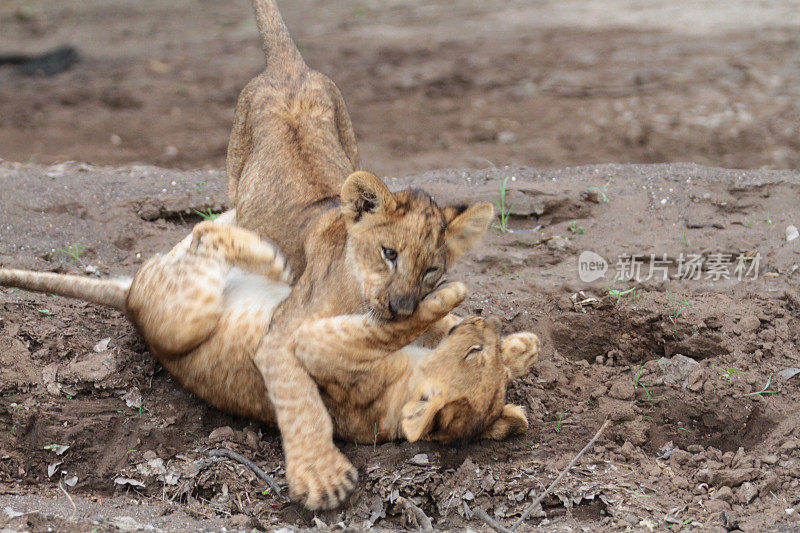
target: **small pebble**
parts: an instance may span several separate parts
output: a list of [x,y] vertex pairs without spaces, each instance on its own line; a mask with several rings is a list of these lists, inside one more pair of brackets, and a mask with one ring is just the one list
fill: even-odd
[[413,464],[422,466],[427,465],[429,464],[429,460],[427,454],[417,454],[408,461]]
[[733,452],[728,452],[724,453],[722,458],[725,465],[730,467],[733,459],[735,455]]
[[790,225],[786,227],[785,233],[787,243],[792,241],[800,236],[800,232],[798,232],[798,228],[794,225]]
[[703,504],[705,508],[709,513],[713,513],[718,514],[730,510],[730,504],[723,500],[717,499],[707,501]]
[[567,240],[560,236],[552,236],[547,242],[547,247],[552,250],[557,251],[564,251],[567,246]]
[[751,503],[755,500],[758,495],[758,490],[754,484],[750,482],[745,482],[738,488],[736,493],[739,500],[741,504],[747,504]]
[[778,374],[780,377],[786,380],[790,379],[800,373],[800,368],[796,368],[792,367],[794,368],[789,368],[779,371]]
[[497,139],[498,143],[503,144],[509,144],[513,143],[517,141],[517,135],[513,132],[507,131],[503,131],[498,134]]
[[212,442],[218,442],[232,439],[235,434],[234,430],[228,426],[223,426],[215,429],[208,435],[208,440]]

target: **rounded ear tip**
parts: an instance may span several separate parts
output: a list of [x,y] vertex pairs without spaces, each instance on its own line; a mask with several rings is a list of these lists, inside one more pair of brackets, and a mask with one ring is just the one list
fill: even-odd
[[341,187],[340,196],[342,203],[342,212],[349,218],[357,220],[363,212],[374,212],[378,209],[391,207],[394,201],[391,193],[385,183],[373,174],[365,171],[358,171],[349,175]]
[[357,171],[350,174],[346,179],[341,188],[341,195],[345,197],[349,191],[360,188],[360,184],[377,179],[373,174],[365,171]]
[[498,318],[494,316],[490,316],[483,321],[492,328],[495,332],[499,332],[501,329],[501,322]]
[[487,225],[493,219],[494,215],[494,210],[495,208],[493,204],[489,202],[478,202],[471,207],[484,218],[487,220]]
[[347,178],[345,182],[352,180],[365,179],[379,179],[375,175],[367,171],[360,170],[351,173]]
[[422,439],[428,430],[432,417],[438,410],[428,401],[407,402],[401,410],[401,428],[406,439],[410,442],[415,442]]

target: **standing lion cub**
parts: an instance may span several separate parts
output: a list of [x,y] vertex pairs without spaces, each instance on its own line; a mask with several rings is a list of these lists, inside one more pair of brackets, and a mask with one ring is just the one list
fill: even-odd
[[[539,355],[539,339],[531,333],[520,333],[500,339],[494,323],[475,317],[466,319],[449,331],[434,350],[409,345],[460,303],[466,294],[462,283],[443,284],[426,297],[407,319],[387,322],[375,319],[370,313],[321,318],[307,317],[288,338],[277,339],[305,369],[293,374],[290,367],[282,367],[281,386],[296,387],[307,372],[322,392],[338,438],[366,442],[400,439],[448,442],[478,437],[501,439],[528,427],[522,408],[504,403],[506,382],[527,372]],[[213,405],[228,412],[269,423],[276,423],[276,412],[254,356],[277,308],[289,304],[291,273],[281,252],[246,229],[205,221],[195,227],[189,247],[168,255],[153,257],[142,266],[131,281],[100,281],[75,276],[0,269],[0,284],[80,298],[122,310],[136,326],[159,361],[182,385]],[[338,506],[355,486],[357,472],[341,454],[330,456],[325,440],[309,439],[299,448],[287,448],[287,476],[291,493],[312,510]],[[302,403],[280,406],[285,413],[301,421],[307,414]],[[322,472],[303,470],[319,454],[332,461]]]

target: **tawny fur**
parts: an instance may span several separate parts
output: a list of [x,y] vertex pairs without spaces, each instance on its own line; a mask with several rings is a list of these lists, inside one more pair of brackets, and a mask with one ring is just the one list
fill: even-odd
[[[522,408],[504,404],[506,381],[526,371],[539,357],[539,340],[533,333],[519,333],[500,340],[493,322],[471,317],[454,326],[434,350],[409,345],[432,325],[440,323],[465,297],[465,287],[459,283],[445,284],[426,297],[408,319],[383,322],[363,313],[325,318],[307,317],[288,338],[273,339],[276,333],[267,333],[274,312],[289,305],[291,272],[277,248],[245,230],[219,223],[203,222],[193,230],[191,243],[170,254],[149,259],[129,283],[89,280],[79,277],[0,269],[0,284],[85,298],[122,309],[140,331],[157,359],[187,388],[220,409],[268,423],[276,423],[276,406],[254,358],[261,342],[279,341],[289,359],[302,366],[280,365],[277,370],[287,372],[277,386],[295,389],[304,378],[311,377],[333,419],[332,432],[339,437],[360,442],[379,442],[395,439],[453,441],[482,436],[499,440],[528,427]],[[309,439],[302,448],[287,450],[287,465],[292,454],[291,467],[305,469],[288,475],[291,492],[313,508],[337,506],[355,485],[356,472],[338,452],[332,454],[325,440]],[[277,408],[307,421],[315,406],[302,404]],[[321,470],[311,456],[320,454],[332,462]],[[96,297],[100,289],[116,296],[103,300]]]
[[272,240],[287,256],[298,273],[304,271],[306,260],[304,249],[305,239],[321,215],[336,205],[342,185],[349,175],[359,169],[359,158],[351,121],[341,94],[335,84],[327,76],[308,68],[293,42],[273,0],[252,0],[255,14],[267,61],[265,70],[247,84],[240,94],[236,108],[226,161],[229,201],[237,208],[237,224]]
[[[287,460],[287,476],[298,494],[315,494],[323,490],[348,493],[350,465],[332,444],[333,425],[317,386],[284,343],[309,316],[327,317],[365,312],[384,321],[409,317],[422,299],[434,289],[449,266],[484,234],[493,216],[493,207],[486,202],[457,208],[441,208],[421,191],[392,192],[374,175],[360,171],[355,137],[345,104],[335,84],[325,76],[308,68],[291,39],[273,0],[252,1],[267,60],[265,71],[245,86],[237,104],[226,163],[229,197],[236,212],[224,214],[238,225],[274,242],[285,254],[299,277],[286,303],[276,311],[267,334],[253,359],[265,382],[281,433]],[[433,325],[419,342],[434,347],[449,328]],[[397,261],[386,260],[384,248],[397,252]],[[303,497],[306,505],[315,505],[314,496]],[[450,316],[444,324],[456,321]]]

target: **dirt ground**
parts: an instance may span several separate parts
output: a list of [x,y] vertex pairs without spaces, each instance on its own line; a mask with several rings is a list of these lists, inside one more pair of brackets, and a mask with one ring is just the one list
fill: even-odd
[[[456,0],[413,1],[357,0],[297,0],[281,3],[285,18],[309,65],[331,76],[339,86],[351,112],[365,167],[382,175],[406,175],[438,168],[486,167],[489,163],[552,167],[602,163],[692,162],[728,168],[797,168],[800,158],[800,43],[796,29],[800,21],[797,1],[625,0]],[[76,160],[100,164],[142,163],[181,168],[222,167],[236,98],[243,85],[265,64],[247,0],[114,0],[10,0],[0,3],[1,53],[40,53],[62,44],[75,45],[83,60],[65,73],[45,79],[20,76],[13,67],[0,67],[0,156],[6,160],[45,163]]]
[[[451,277],[468,281],[471,293],[462,311],[501,317],[506,332],[531,329],[545,342],[541,363],[509,391],[509,400],[525,406],[532,424],[526,434],[504,443],[478,442],[457,448],[400,442],[375,446],[339,443],[360,472],[359,489],[345,510],[314,515],[274,494],[239,464],[204,456],[210,446],[237,450],[283,481],[283,459],[276,430],[226,416],[186,393],[155,362],[121,314],[64,298],[0,289],[0,528],[37,531],[239,530],[280,528],[414,528],[394,503],[398,496],[412,498],[440,529],[487,529],[469,510],[479,507],[509,526],[609,417],[615,423],[522,530],[557,531],[796,530],[800,508],[800,420],[796,417],[800,361],[800,239],[787,241],[787,226],[799,226],[800,173],[780,170],[736,171],[690,165],[601,165],[558,170],[537,169],[599,163],[693,162],[719,167],[788,169],[800,163],[800,13],[794,0],[712,2],[651,0],[441,1],[299,0],[280,4],[308,64],[333,77],[349,104],[365,168],[378,172],[393,187],[422,186],[444,202],[499,198],[500,182],[508,177],[509,231],[493,228],[481,246],[458,264]],[[224,155],[237,93],[264,63],[248,1],[12,0],[0,4],[1,53],[40,53],[64,43],[76,46],[82,61],[53,77],[24,77],[12,66],[0,66],[0,201],[0,265],[104,276],[130,274],[151,254],[167,250],[200,219],[196,211],[225,208]],[[605,276],[587,283],[579,275],[579,257],[590,250],[609,264]],[[640,282],[614,280],[632,254],[639,254]],[[686,279],[678,264],[699,256],[705,265]]]
[[[508,400],[526,406],[531,425],[527,433],[506,442],[477,442],[459,447],[397,442],[375,446],[339,443],[360,471],[359,487],[346,510],[314,515],[270,492],[247,469],[226,460],[210,461],[203,452],[210,447],[225,447],[240,452],[283,481],[283,462],[277,431],[223,415],[183,391],[151,358],[138,336],[119,313],[62,298],[0,289],[0,509],[0,522],[14,529],[115,531],[150,527],[173,530],[305,527],[412,528],[394,503],[398,496],[413,498],[440,529],[485,527],[466,510],[479,506],[509,525],[608,418],[614,423],[525,528],[544,531],[651,530],[764,530],[800,527],[800,421],[796,415],[800,360],[797,344],[800,327],[800,238],[787,242],[786,227],[796,224],[800,174],[789,171],[730,171],[683,164],[646,166],[607,165],[545,171],[514,167],[477,171],[440,171],[388,181],[393,188],[425,185],[438,199],[497,199],[500,180],[508,176],[509,230],[491,229],[485,241],[454,269],[452,278],[468,280],[471,293],[462,311],[500,317],[505,331],[533,330],[544,340],[543,357],[531,373],[511,387]],[[0,163],[0,265],[96,275],[130,274],[152,252],[168,250],[199,218],[194,211],[223,209],[224,181],[221,171],[176,171],[144,166],[115,168],[73,163],[51,166]],[[610,264],[605,276],[588,284],[580,279],[578,259],[583,251],[595,251]],[[616,281],[618,258],[627,254],[645,254],[639,283]],[[695,255],[706,260],[696,279],[675,269],[681,258]],[[715,279],[715,255],[729,255],[729,279]],[[672,266],[646,280],[649,268],[665,260]],[[748,271],[734,274],[740,254]]]

